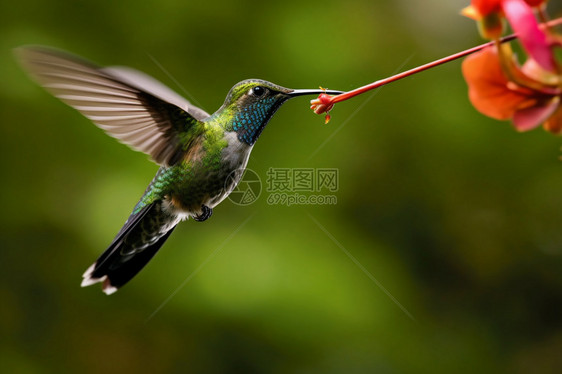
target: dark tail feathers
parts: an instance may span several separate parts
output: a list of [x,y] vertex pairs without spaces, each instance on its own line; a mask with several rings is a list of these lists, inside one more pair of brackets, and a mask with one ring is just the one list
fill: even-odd
[[130,280],[145,266],[161,247],[172,232],[179,220],[174,216],[163,211],[161,200],[144,207],[138,212],[131,215],[123,227],[110,245],[94,264],[87,269],[83,276],[82,287],[88,286],[103,281],[102,288],[103,292],[109,295],[115,292]]

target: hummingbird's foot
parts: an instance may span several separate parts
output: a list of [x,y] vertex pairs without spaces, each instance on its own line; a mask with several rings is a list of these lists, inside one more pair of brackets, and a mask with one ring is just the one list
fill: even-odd
[[193,216],[193,219],[196,221],[201,222],[207,220],[212,215],[213,211],[212,209],[205,205],[202,205],[202,213],[199,215]]

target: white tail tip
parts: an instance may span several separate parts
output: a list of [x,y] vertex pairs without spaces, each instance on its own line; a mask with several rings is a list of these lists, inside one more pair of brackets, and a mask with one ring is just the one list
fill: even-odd
[[83,279],[81,283],[81,287],[86,287],[92,285],[96,283],[103,282],[102,290],[105,294],[110,295],[116,292],[119,289],[111,285],[109,278],[107,276],[103,276],[98,278],[92,276],[96,265],[96,262],[89,267],[83,275]]

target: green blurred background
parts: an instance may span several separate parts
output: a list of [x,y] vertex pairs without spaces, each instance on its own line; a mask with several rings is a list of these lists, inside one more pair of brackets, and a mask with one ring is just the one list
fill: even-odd
[[[485,118],[470,106],[458,61],[385,87],[368,100],[370,93],[335,107],[329,125],[309,110],[306,97],[289,101],[273,118],[254,149],[249,165],[265,181],[268,168],[338,168],[337,205],[271,206],[263,196],[254,204],[242,207],[225,200],[206,223],[183,223],[146,269],[120,292],[108,298],[98,287],[79,288],[82,273],[109,244],[157,169],[144,155],[127,149],[30,81],[14,62],[11,49],[22,44],[43,44],[65,49],[103,65],[127,65],[148,73],[184,94],[149,56],[153,56],[207,112],[219,107],[231,85],[245,78],[263,78],[294,89],[324,87],[347,90],[480,43],[474,23],[457,14],[469,0],[276,2],[176,1],[16,1],[0,2],[0,159],[3,176],[0,191],[0,371],[4,373],[375,373],[562,373],[562,189],[561,140],[540,130],[520,135],[510,125]],[[413,321],[378,285],[382,285],[413,317]],[[560,3],[550,2],[551,15],[560,14]]]

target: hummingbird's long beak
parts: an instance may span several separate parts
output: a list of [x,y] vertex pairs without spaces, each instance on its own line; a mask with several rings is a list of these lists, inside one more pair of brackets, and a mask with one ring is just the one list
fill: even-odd
[[287,95],[291,97],[295,97],[305,95],[318,95],[324,93],[330,95],[338,95],[344,93],[343,91],[332,90],[312,89],[297,89],[288,93]]

